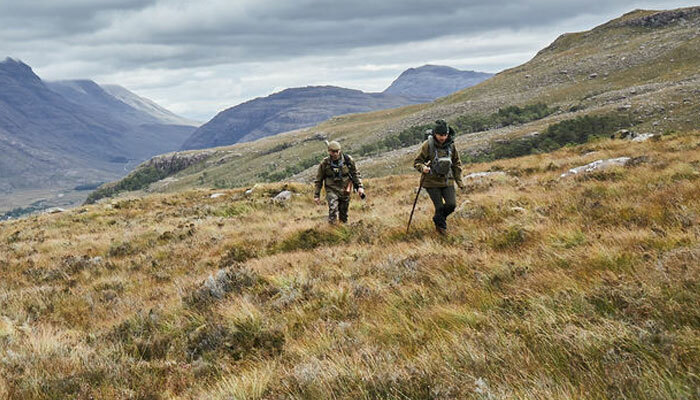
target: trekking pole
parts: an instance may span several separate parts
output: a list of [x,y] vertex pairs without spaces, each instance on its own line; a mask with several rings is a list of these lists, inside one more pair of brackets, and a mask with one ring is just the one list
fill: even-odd
[[409,232],[410,226],[417,202],[418,198],[420,194],[426,173],[422,172],[418,190],[415,198],[410,216],[408,222],[406,233],[407,235]]

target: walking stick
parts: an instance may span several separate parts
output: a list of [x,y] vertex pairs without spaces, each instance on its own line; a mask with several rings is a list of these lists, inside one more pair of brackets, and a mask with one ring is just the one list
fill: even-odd
[[407,235],[409,232],[410,226],[414,212],[420,192],[422,188],[423,182],[426,175],[424,172],[422,172],[418,190],[414,201],[413,206],[408,222],[406,233]]

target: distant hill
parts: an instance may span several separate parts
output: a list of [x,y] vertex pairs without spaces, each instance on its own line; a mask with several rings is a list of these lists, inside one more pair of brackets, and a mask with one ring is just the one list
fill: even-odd
[[361,91],[331,86],[315,86],[287,89],[266,97],[257,98],[221,112],[213,119],[198,129],[183,145],[182,150],[200,149],[250,141],[283,132],[309,127],[335,116],[346,114],[373,111],[432,101],[438,98],[476,84],[493,75],[470,71],[461,71],[448,67],[427,65],[422,67],[407,70],[382,93],[366,93]]
[[195,128],[190,126],[164,124],[158,118],[137,109],[112,96],[95,83],[87,80],[52,82],[44,82],[23,62],[8,58],[0,64],[0,154],[0,201],[5,207],[13,202],[11,198],[23,190],[39,191],[46,189],[67,188],[118,178],[140,161],[156,155],[177,149]]
[[416,68],[411,68],[402,73],[383,93],[392,95],[405,96],[428,102],[466,88],[476,85],[493,76],[493,74],[489,73],[470,71],[463,71],[446,66],[428,65]]
[[257,98],[221,112],[210,121],[203,125],[183,144],[182,149],[200,149],[228,145],[241,142],[247,142],[279,133],[313,126],[336,115],[365,112],[375,110],[398,107],[419,102],[407,97],[376,93],[366,93],[361,91],[331,86],[310,86],[308,87],[287,89],[266,97]]

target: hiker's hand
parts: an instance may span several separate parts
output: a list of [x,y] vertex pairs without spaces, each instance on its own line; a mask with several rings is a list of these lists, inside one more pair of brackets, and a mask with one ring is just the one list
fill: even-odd
[[316,205],[320,205],[321,203],[321,201],[319,197],[314,197],[314,201]]
[[364,199],[365,195],[365,193],[364,188],[359,188],[358,191],[359,196]]
[[421,171],[425,174],[428,174],[430,171],[430,167],[426,166],[423,166],[423,171]]

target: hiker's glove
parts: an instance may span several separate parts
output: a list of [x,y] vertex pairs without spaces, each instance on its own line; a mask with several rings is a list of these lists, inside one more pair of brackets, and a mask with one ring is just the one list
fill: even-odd
[[425,174],[428,174],[430,171],[430,167],[426,166],[423,166],[423,171],[421,171]]

